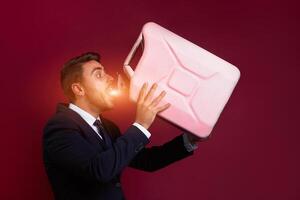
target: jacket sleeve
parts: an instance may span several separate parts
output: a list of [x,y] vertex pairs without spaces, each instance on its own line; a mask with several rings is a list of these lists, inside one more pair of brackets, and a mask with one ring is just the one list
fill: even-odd
[[161,169],[173,163],[189,156],[193,155],[194,151],[188,152],[184,146],[183,139],[182,135],[179,135],[172,140],[160,146],[154,146],[147,148],[143,148],[135,157],[130,163],[130,167],[141,170],[151,172]]
[[137,154],[149,141],[147,137],[136,127],[132,125],[126,130],[124,134],[116,139],[111,148],[101,152],[95,150],[81,135],[80,129],[73,122],[58,118],[54,120],[49,121],[44,130],[44,148],[50,159],[57,167],[65,169],[68,172],[89,180],[95,180],[99,182],[108,182],[122,171],[124,167],[128,166],[130,162]]

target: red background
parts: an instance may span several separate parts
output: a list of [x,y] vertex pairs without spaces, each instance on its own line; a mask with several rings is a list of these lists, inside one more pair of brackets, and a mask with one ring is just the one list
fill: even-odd
[[[55,109],[56,103],[64,100],[59,84],[59,71],[61,66],[67,59],[87,51],[98,51],[102,56],[102,63],[111,74],[120,71],[123,62],[140,31],[143,24],[149,21],[154,21],[206,49],[237,66],[241,72],[241,79],[215,127],[211,140],[200,144],[198,149],[193,156],[154,173],[147,173],[128,168],[121,178],[127,199],[237,199],[300,199],[299,127],[299,53],[299,5],[290,1],[181,1],[140,1],[114,2],[90,0],[82,1],[37,1],[12,1],[2,2],[0,16],[1,27],[0,36],[1,74],[1,142],[0,199],[53,199],[52,193],[42,164],[41,143],[42,129],[46,121]],[[119,125],[123,131],[134,121],[134,106],[123,99],[114,110],[104,114]],[[151,145],[163,143],[182,132],[158,118],[150,129],[152,133]]]

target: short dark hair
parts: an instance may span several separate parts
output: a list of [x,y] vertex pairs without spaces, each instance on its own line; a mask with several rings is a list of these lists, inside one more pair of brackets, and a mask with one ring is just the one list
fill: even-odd
[[63,66],[60,73],[60,78],[61,86],[65,94],[71,102],[75,100],[75,96],[72,90],[71,86],[74,82],[78,82],[81,81],[82,75],[82,65],[87,62],[93,60],[100,62],[100,56],[98,53],[94,52],[87,52],[73,58],[66,62]]

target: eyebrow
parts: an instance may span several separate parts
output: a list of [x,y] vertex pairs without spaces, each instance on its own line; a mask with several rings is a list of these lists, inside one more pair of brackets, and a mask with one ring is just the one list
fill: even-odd
[[92,75],[94,71],[99,70],[103,70],[103,67],[98,67],[94,68],[91,72],[91,76]]

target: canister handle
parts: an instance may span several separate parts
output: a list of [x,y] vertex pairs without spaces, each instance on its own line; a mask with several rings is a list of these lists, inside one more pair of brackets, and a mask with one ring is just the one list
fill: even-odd
[[127,79],[131,79],[134,74],[134,71],[129,64],[132,59],[134,56],[136,52],[136,51],[142,42],[143,38],[142,34],[141,32],[138,38],[134,44],[128,56],[127,56],[123,65],[123,70],[126,75],[129,78]]

